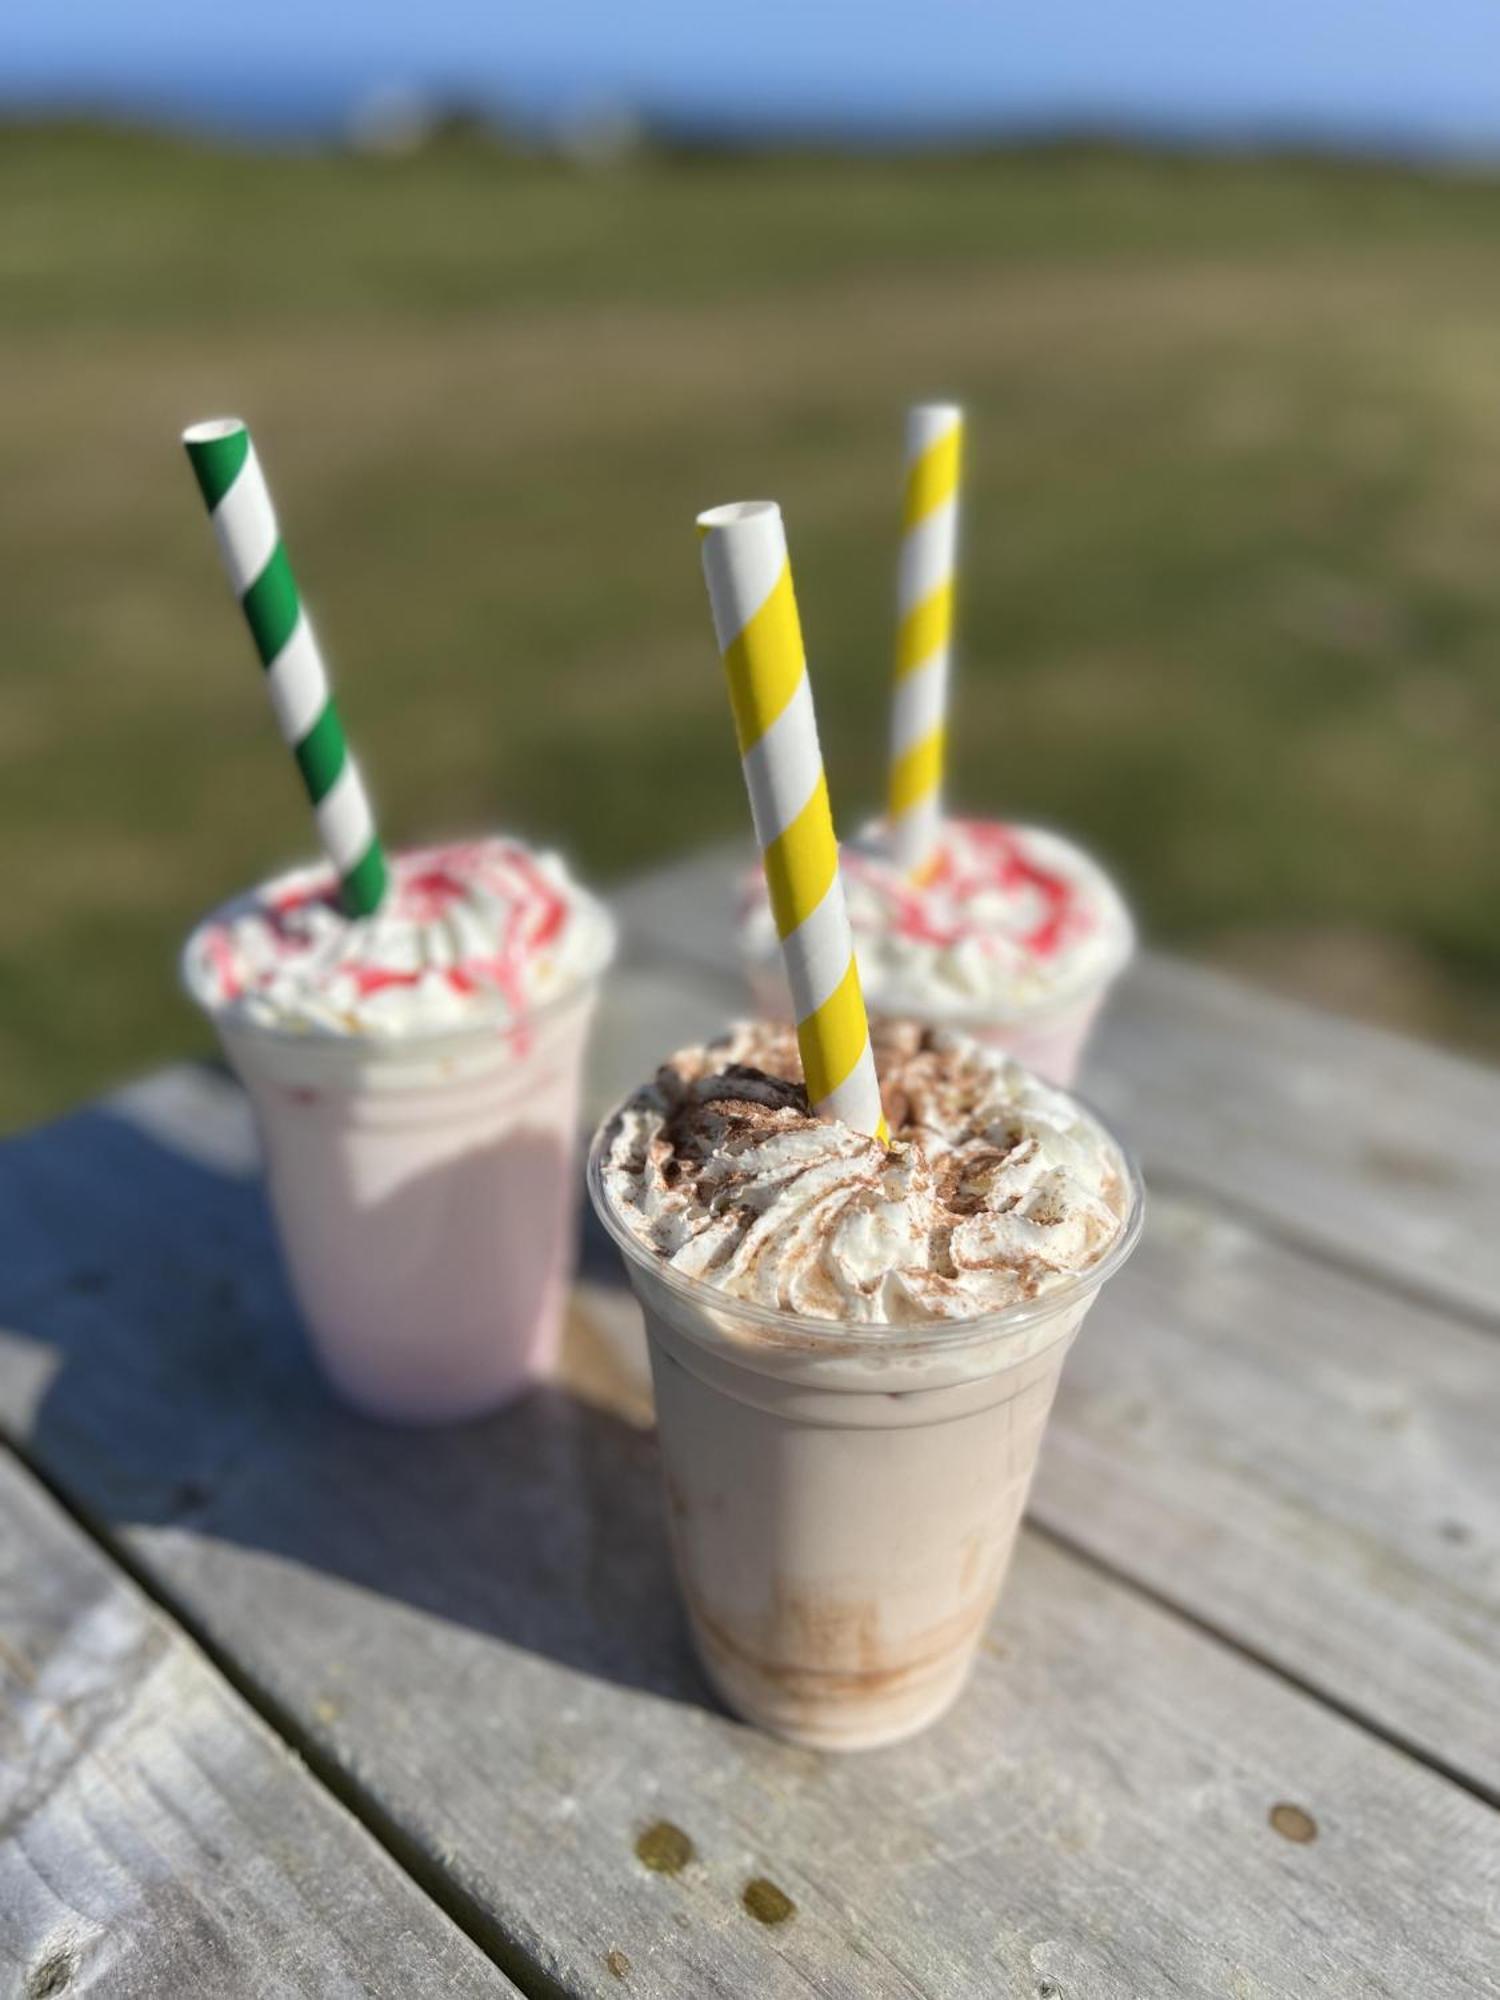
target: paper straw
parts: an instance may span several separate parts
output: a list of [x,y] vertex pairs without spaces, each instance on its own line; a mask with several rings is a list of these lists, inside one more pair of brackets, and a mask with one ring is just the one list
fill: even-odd
[[387,884],[386,864],[361,776],[348,748],[322,656],[300,598],[280,535],[270,497],[247,427],[237,419],[220,419],[192,426],[182,438],[210,516],[225,567],[265,670],[269,695],[283,738],[292,750],[313,808],[322,844],[339,875],[343,905],[351,916],[369,915],[379,907]]
[[840,1120],[883,1141],[888,1138],[855,958],[781,514],[775,502],[744,502],[717,508],[698,516],[705,576],[728,683],[742,765],[791,992],[809,1100],[819,1117]]
[[944,753],[958,526],[963,412],[951,404],[914,405],[907,418],[906,478],[898,577],[898,626],[892,708],[887,818],[890,848],[901,869],[919,880],[935,858],[941,830]]

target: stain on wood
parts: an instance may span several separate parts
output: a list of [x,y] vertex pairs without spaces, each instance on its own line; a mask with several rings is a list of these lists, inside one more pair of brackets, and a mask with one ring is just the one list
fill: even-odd
[[1272,1807],[1268,1816],[1270,1824],[1276,1832],[1289,1841],[1300,1844],[1310,1843],[1316,1839],[1318,1830],[1316,1820],[1300,1806],[1282,1801]]
[[742,1892],[741,1901],[748,1914],[760,1923],[770,1926],[780,1925],[796,1914],[796,1904],[778,1885],[764,1877],[756,1877],[747,1882]]
[[635,1854],[645,1867],[655,1872],[674,1876],[680,1873],[695,1857],[695,1848],[689,1836],[673,1823],[664,1820],[653,1823],[640,1834],[635,1843]]
[[77,1969],[77,1961],[71,1947],[61,1946],[46,1953],[29,1974],[25,1988],[25,2000],[55,2000],[55,1996],[63,1994],[72,1982]]

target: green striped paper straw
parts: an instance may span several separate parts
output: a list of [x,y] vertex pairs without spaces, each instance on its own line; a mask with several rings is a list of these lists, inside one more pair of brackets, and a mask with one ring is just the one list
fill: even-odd
[[350,916],[366,916],[377,910],[387,887],[387,867],[364,785],[347,743],[322,656],[299,595],[248,427],[236,418],[199,423],[183,433],[183,441],[209,513],[225,567],[266,672],[269,697],[284,739],[293,752],[314,810],[321,840],[340,877],[343,905]]

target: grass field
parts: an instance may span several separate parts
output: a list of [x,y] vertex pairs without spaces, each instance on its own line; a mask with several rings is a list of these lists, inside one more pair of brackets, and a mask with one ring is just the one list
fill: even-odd
[[249,157],[85,131],[0,133],[0,550],[8,649],[0,691],[0,835],[10,883],[0,979],[0,1122],[44,1116],[121,1073],[206,1042],[174,987],[174,948],[197,910],[309,846],[306,819],[175,440],[183,422],[230,408],[251,418],[390,838],[500,821],[564,842],[598,878],[743,826],[744,808],[690,524],[702,504],[768,492],[786,506],[836,802],[846,825],[879,799],[901,405],[919,393],[960,395],[973,415],[954,793],[961,804],[1052,819],[1085,835],[1123,875],[1156,938],[1425,1031],[1500,1050],[1500,183],[1387,169],[1062,152],[946,162],[649,161],[593,175],[454,140],[411,160]]

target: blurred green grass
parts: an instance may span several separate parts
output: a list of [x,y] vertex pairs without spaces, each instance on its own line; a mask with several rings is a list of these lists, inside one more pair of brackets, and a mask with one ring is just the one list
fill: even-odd
[[175,439],[185,421],[233,409],[251,421],[391,839],[499,822],[562,842],[599,879],[743,827],[744,809],[690,525],[701,505],[766,492],[785,505],[839,816],[849,826],[880,796],[901,407],[919,394],[959,395],[972,410],[954,789],[959,804],[1055,820],[1093,843],[1126,880],[1156,938],[1423,1031],[1500,1050],[1500,851],[1494,803],[1500,721],[1500,184],[1482,178],[1302,161],[1193,160],[1074,148],[945,161],[658,160],[589,173],[454,138],[414,158],[260,157],[77,128],[0,132],[0,360],[10,392],[0,430],[0,557],[9,651],[0,687],[0,833],[11,892],[0,973],[0,1121],[42,1117],[125,1071],[206,1043],[172,974],[179,936],[199,909],[309,847],[307,821]]

